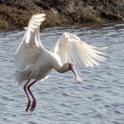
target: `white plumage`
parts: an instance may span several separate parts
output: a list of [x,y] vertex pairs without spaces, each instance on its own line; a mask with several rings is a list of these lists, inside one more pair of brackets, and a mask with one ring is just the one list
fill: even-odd
[[[66,33],[68,32],[63,33],[62,35],[56,44],[54,49],[54,53],[46,49],[40,41],[40,36],[39,31],[40,25],[45,19],[45,14],[38,14],[32,16],[29,22],[28,27],[26,27],[26,32],[16,52],[16,62],[17,74],[16,78],[18,83],[25,82],[24,89],[25,92],[28,98],[28,102],[26,110],[27,112],[30,109],[32,112],[34,110],[36,105],[36,101],[30,89],[31,85],[32,85],[39,80],[46,78],[50,71],[55,70],[61,73],[68,72],[66,71],[71,71],[74,73],[76,80],[81,81],[81,79],[77,73],[75,69],[75,64],[77,65],[81,65],[83,64],[88,67],[90,66],[93,67],[94,65],[98,65],[98,61],[103,61],[104,59],[101,52],[97,51],[96,48],[82,41],[81,41],[79,37],[71,33]],[[31,103],[31,99],[32,97],[33,101]]]
[[79,37],[73,34],[65,32],[60,38],[55,47],[55,51],[53,51],[61,57],[62,64],[63,63],[68,62],[70,62],[68,61],[73,62],[78,65],[78,64],[82,65],[83,64],[87,67],[94,67],[92,66],[97,65],[99,64],[95,61],[102,61],[106,58],[103,57],[101,52],[94,50],[97,48],[95,47],[94,47],[90,45],[89,45],[85,42],[81,41]]

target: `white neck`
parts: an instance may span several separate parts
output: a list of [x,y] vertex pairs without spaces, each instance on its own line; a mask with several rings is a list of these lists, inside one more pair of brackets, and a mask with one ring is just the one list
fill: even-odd
[[68,64],[67,62],[66,64],[65,64],[61,66],[59,65],[55,67],[55,70],[61,73],[63,73],[69,71]]

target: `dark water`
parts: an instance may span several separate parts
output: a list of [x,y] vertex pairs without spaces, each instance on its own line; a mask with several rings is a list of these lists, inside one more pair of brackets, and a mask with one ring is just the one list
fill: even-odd
[[0,33],[0,124],[124,124],[124,24],[117,24],[115,25],[109,24],[99,28],[81,28],[75,27],[47,29],[42,32],[41,38],[48,49],[50,46],[54,46],[54,44],[62,33],[63,32],[68,31],[77,34],[82,40],[86,41],[91,44],[102,48],[100,49],[105,52],[107,58],[105,62],[101,63],[101,65],[94,68],[85,68],[79,69],[80,75],[84,81],[82,84],[76,83],[74,79],[72,73],[60,74],[56,72],[52,72],[48,79],[43,82],[39,81],[32,89],[37,99],[37,106],[36,110],[32,113],[26,113],[25,108],[27,103],[27,99],[23,91],[23,88],[15,83],[15,77],[14,54],[16,49],[22,37],[24,32],[18,32]]

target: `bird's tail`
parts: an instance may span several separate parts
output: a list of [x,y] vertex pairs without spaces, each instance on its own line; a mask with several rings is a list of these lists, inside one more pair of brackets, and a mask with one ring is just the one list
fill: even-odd
[[20,85],[21,85],[26,81],[28,76],[26,76],[28,75],[23,72],[16,72],[16,79],[15,79],[17,84]]

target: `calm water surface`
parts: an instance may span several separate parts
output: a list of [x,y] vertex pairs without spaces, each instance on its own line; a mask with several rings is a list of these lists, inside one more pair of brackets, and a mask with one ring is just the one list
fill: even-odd
[[15,32],[0,33],[0,124],[124,124],[124,24],[110,24],[104,26],[100,28],[86,28],[73,27],[63,28],[52,28],[44,30],[41,36],[41,40],[43,41],[47,48],[51,48],[55,43],[59,37],[63,32],[68,31],[73,33],[77,35],[83,40],[90,44],[95,46],[100,47],[101,51],[106,52],[106,61],[101,63],[101,65],[94,68],[85,68],[79,69],[80,75],[84,81],[81,83],[76,83],[72,73],[60,74],[56,72],[52,72],[47,80],[43,82],[40,81],[32,87],[33,92],[37,99],[37,106],[36,110],[32,113],[26,113],[25,108],[27,103],[27,99],[23,91],[22,86],[18,86],[15,82],[15,77],[14,54],[16,49],[19,44],[22,37],[24,33],[19,31]]

